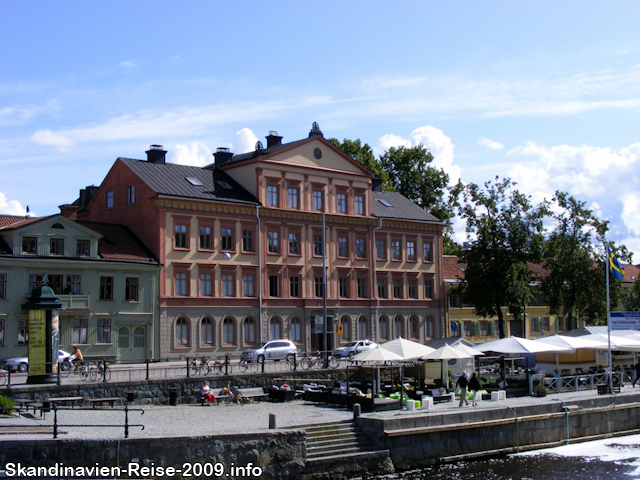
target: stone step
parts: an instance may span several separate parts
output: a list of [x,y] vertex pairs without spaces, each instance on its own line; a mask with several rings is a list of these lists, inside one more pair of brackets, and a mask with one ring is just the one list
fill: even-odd
[[336,461],[343,460],[346,458],[353,458],[358,457],[358,461],[366,460],[368,456],[370,458],[388,457],[389,453],[388,450],[372,450],[370,451],[358,452],[341,455],[340,454],[334,455],[330,455],[315,457],[311,459],[307,459],[307,465],[313,467],[314,465],[328,463],[330,464]]
[[307,448],[313,447],[335,445],[342,445],[354,443],[364,444],[372,442],[370,438],[364,434],[361,433],[354,436],[342,438],[336,438],[332,436],[319,440],[311,442],[306,442]]
[[362,453],[361,447],[357,446],[348,446],[338,449],[333,447],[321,448],[311,451],[307,450],[307,460],[308,460],[320,457],[333,456],[344,456],[342,457],[350,456],[354,454]]
[[320,434],[313,436],[307,436],[306,443],[311,443],[319,441],[323,441],[329,439],[347,439],[355,437],[359,432],[348,432],[336,434],[327,433],[325,434]]

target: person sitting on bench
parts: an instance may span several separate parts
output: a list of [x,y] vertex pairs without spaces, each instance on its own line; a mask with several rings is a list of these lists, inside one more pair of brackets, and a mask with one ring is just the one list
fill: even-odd
[[205,398],[208,403],[209,407],[210,406],[214,403],[215,399],[215,397],[213,393],[211,393],[211,389],[208,383],[209,382],[205,380],[201,388],[201,396]]

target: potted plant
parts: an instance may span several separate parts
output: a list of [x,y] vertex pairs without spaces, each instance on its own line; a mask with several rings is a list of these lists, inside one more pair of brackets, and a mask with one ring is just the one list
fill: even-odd
[[536,390],[536,396],[539,397],[545,397],[547,394],[547,387],[541,382],[539,383],[538,384]]

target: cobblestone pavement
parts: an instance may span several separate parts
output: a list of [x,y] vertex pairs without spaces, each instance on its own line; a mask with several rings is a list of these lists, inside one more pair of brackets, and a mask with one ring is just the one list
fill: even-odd
[[[129,412],[129,424],[142,424],[146,428],[130,427],[129,438],[141,438],[269,432],[269,414],[275,414],[277,429],[287,429],[307,425],[353,419],[353,413],[346,408],[308,403],[300,399],[285,403],[264,402],[252,403],[242,406],[237,404],[208,406],[194,404],[174,406],[146,405],[131,405],[132,409],[144,409],[144,414],[135,410]],[[98,407],[94,409],[66,409],[58,411],[58,421],[61,432],[58,438],[80,438],[89,439],[124,438],[124,408]],[[361,414],[365,417],[390,418],[400,415],[415,416],[454,413],[459,413],[465,409],[481,410],[530,405],[568,402],[598,397],[597,390],[551,394],[544,398],[528,397],[508,398],[504,401],[480,401],[477,407],[468,406],[458,407],[458,402],[438,403],[431,411],[421,410],[410,411],[404,410]],[[37,439],[52,439],[52,433],[22,433],[24,426],[41,427],[53,425],[54,414],[46,413],[46,418],[23,413],[19,416],[9,417],[0,417],[0,440]],[[640,393],[640,389],[624,386],[620,395]],[[64,427],[71,424],[78,425],[121,425],[118,427]],[[612,404],[616,402],[617,396],[610,396]]]

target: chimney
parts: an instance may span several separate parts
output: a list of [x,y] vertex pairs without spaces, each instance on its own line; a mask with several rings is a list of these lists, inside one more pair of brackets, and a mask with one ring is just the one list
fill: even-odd
[[372,179],[372,190],[377,192],[381,192],[382,190],[382,181],[381,179],[376,177]]
[[313,122],[311,131],[309,133],[309,137],[318,136],[322,136],[323,138],[323,134],[319,127],[318,123],[317,122]]
[[281,141],[283,137],[279,136],[277,132],[275,131],[270,131],[268,136],[266,137],[267,143],[267,148],[269,148],[273,146],[281,145]]
[[168,152],[163,149],[162,145],[151,145],[150,150],[146,151],[147,155],[147,162],[155,164],[165,164],[165,154]]
[[219,147],[214,154],[215,162],[215,166],[219,166],[230,161],[232,159],[233,155],[229,148]]

